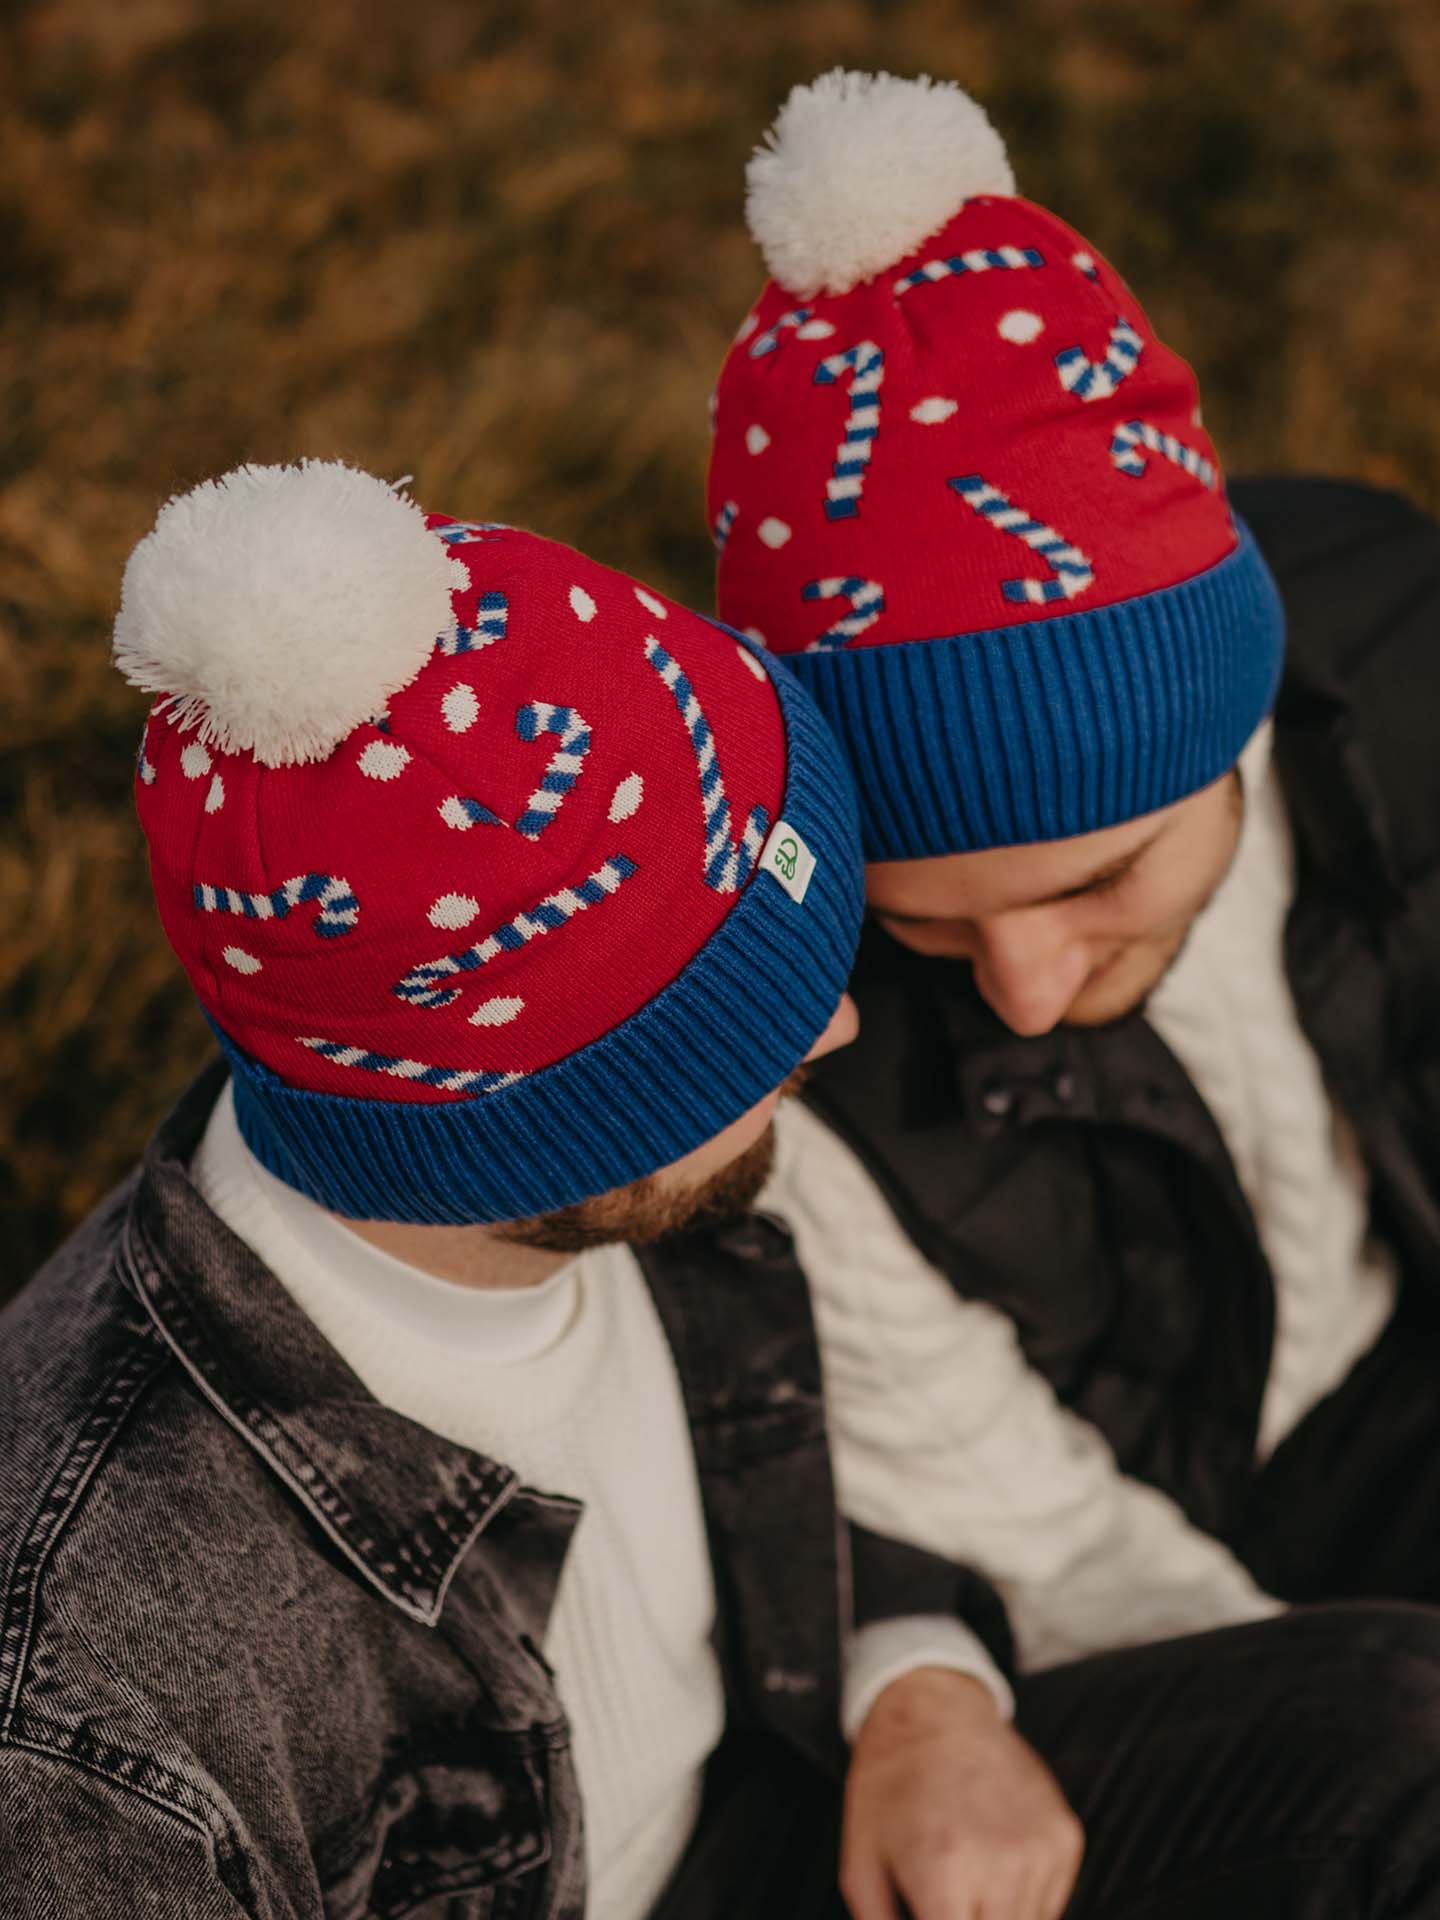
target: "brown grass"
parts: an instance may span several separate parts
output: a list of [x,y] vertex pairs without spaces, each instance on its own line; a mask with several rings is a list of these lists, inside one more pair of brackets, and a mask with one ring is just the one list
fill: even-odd
[[418,497],[446,511],[529,523],[702,601],[711,563],[700,515],[707,391],[730,332],[759,278],[738,210],[743,156],[789,84],[835,62],[955,75],[983,95],[1008,137],[1024,190],[1070,217],[1122,266],[1164,334],[1199,365],[1209,420],[1232,468],[1328,468],[1403,486],[1433,507],[1440,495],[1440,331],[1433,317],[1440,218],[1440,13],[1430,0],[969,0],[729,0],[410,0],[37,0],[0,15],[0,714],[0,1188],[2,1296],[118,1176],[208,1045],[153,916],[128,787],[142,706],[107,666],[108,629],[124,557],[166,493],[242,460],[340,454],[388,475],[414,472]]

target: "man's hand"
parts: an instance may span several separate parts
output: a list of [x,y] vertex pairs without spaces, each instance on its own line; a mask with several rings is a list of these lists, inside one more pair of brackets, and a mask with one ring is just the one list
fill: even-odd
[[897,1920],[906,1911],[917,1920],[1058,1920],[1074,1886],[1084,1846],[1083,1829],[1042,1760],[1002,1718],[987,1687],[966,1674],[924,1667],[895,1680],[874,1702],[854,1743],[846,1791],[840,1888],[855,1920]]

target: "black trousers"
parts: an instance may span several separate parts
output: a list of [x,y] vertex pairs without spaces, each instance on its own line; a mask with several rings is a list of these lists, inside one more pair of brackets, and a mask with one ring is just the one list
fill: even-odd
[[[1054,1771],[1087,1831],[1086,1857],[1067,1920],[1429,1920],[1440,1915],[1440,1610],[1396,1604],[1353,1603],[1302,1609],[1283,1619],[1099,1656],[1030,1678],[1020,1685],[1018,1725]],[[842,1920],[837,1878],[841,1793],[792,1755],[759,1744],[726,1754],[700,1831],[655,1920]]]
[[[1440,1920],[1440,1311],[1413,1285],[1379,1343],[1285,1441],[1259,1475],[1230,1542],[1266,1590],[1302,1605],[1280,1620],[1106,1654],[1022,1680],[1017,1692],[1019,1728],[1050,1765],[1087,1831],[1087,1852],[1068,1920]],[[840,1792],[776,1746],[723,1756],[702,1828],[656,1920],[840,1920],[844,1910],[836,1891]]]

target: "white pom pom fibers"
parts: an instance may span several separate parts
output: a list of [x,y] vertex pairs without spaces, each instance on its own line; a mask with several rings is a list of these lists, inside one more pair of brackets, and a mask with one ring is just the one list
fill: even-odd
[[452,622],[450,556],[443,542],[427,531],[419,506],[379,479],[339,462],[306,461],[295,466],[246,466],[170,500],[128,560],[114,635],[115,662],[133,685],[170,696],[171,719],[224,752],[251,750],[268,767],[325,758],[355,727],[382,710],[388,698],[415,678]]
[[1014,195],[1016,185],[1003,143],[981,107],[954,83],[835,70],[791,92],[768,136],[747,167],[747,219],[773,278],[801,299],[823,292],[839,294],[901,260],[946,223],[966,199],[981,194]]

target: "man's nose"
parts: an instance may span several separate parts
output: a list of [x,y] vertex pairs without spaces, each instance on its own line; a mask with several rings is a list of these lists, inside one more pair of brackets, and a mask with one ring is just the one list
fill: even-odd
[[1046,1033],[1060,1022],[1090,972],[1089,950],[1051,910],[1032,910],[1008,914],[975,925],[972,961],[976,985],[989,1005],[1014,1033],[1027,1037]]

